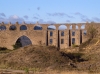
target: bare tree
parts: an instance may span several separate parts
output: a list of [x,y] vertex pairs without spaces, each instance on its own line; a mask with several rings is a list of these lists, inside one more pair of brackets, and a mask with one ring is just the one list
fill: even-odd
[[87,37],[88,35],[89,39],[93,39],[93,38],[97,37],[98,33],[98,31],[96,27],[92,25],[90,25],[87,30]]

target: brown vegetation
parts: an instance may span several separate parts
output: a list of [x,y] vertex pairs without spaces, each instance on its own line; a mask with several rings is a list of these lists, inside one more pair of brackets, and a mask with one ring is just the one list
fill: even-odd
[[5,68],[16,69],[20,69],[24,70],[26,68],[30,69],[35,68],[43,69],[43,70],[47,68],[58,69],[62,69],[62,71],[65,67],[67,70],[68,63],[72,61],[67,57],[63,56],[62,55],[59,51],[58,52],[56,48],[51,46],[52,47],[48,46],[50,47],[36,46],[26,46],[26,47],[18,49],[19,50],[13,50],[12,52],[2,55],[1,54],[0,61],[0,68]]
[[[98,42],[98,39],[94,39],[90,41],[88,45],[85,46],[84,44],[84,46],[86,49],[82,51],[77,52],[67,53],[60,51],[59,52],[55,46],[50,46],[46,47],[42,46],[34,46],[30,45],[25,47],[23,47],[19,49],[11,51],[5,50],[1,53],[0,54],[0,68],[3,69],[13,69],[24,70],[24,72],[28,73],[29,71],[36,72],[40,72],[40,73],[34,73],[37,74],[41,74],[42,71],[43,73],[48,72],[48,74],[50,74],[54,72],[54,74],[66,74],[69,73],[67,74],[73,73],[78,74],[77,72],[78,70],[80,74],[81,70],[82,72],[85,71],[85,72],[82,74],[87,74],[89,73],[84,73],[86,72],[91,72],[93,73],[100,72],[100,62],[99,64],[100,58],[99,59],[100,53],[100,52],[99,48],[100,50],[99,44],[100,46],[100,42]],[[89,46],[93,47],[92,48],[91,50],[88,49],[88,47]],[[65,72],[68,71],[67,73]],[[90,50],[88,51],[86,50]],[[7,53],[4,53],[5,52]],[[61,72],[62,70],[62,73]]]
[[80,52],[84,52],[84,54],[81,58],[87,59],[89,61],[85,61],[83,62],[77,63],[77,68],[78,70],[82,70],[92,72],[100,72],[100,39],[98,38],[93,38],[93,39],[86,42],[80,45]]

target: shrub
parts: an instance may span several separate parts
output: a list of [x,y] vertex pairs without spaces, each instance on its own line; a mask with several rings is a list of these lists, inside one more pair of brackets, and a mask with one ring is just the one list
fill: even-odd
[[87,32],[87,36],[90,38],[88,39],[92,39],[98,36],[98,32],[97,28],[92,25],[88,27]]
[[16,44],[12,46],[14,47],[12,48],[17,49],[21,47],[21,46],[17,44]]
[[77,45],[73,44],[73,47],[79,47],[79,45]]
[[25,73],[28,74],[29,74],[29,69],[27,68],[25,68]]
[[8,49],[5,47],[0,47],[0,51],[2,51],[3,49],[3,51]]

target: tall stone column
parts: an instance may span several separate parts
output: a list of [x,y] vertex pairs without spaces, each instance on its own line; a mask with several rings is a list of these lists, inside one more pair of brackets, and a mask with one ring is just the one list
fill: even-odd
[[68,47],[71,46],[71,37],[70,28],[71,24],[66,24],[68,33],[67,32],[68,36],[68,39],[67,37],[68,43]]
[[59,47],[59,28],[60,24],[56,24],[55,27],[56,25],[56,47],[60,48]]
[[48,24],[42,24],[42,26],[41,24],[44,36],[43,42],[44,46],[47,46],[48,44],[48,35],[47,37],[48,33],[47,34],[48,31],[47,30]]
[[16,30],[17,32],[20,31],[20,26],[21,26],[17,21],[15,25],[16,26]]

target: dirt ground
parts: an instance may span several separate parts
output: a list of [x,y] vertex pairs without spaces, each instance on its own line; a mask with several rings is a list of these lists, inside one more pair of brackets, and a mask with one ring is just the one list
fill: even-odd
[[0,72],[0,74],[100,74],[100,73],[91,73],[80,71],[62,71],[62,72],[55,70],[56,71],[50,70],[48,70],[44,72],[45,71],[41,72],[43,71],[39,72],[34,72],[32,71],[26,72],[22,70],[18,70],[6,69],[1,69]]

